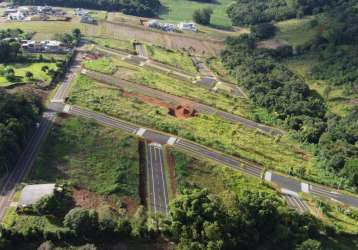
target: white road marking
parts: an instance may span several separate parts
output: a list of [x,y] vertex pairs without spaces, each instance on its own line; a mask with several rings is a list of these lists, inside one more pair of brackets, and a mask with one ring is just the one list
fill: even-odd
[[51,102],[56,103],[64,103],[64,99],[52,99]]
[[142,128],[141,128],[137,131],[136,135],[141,136],[142,137],[146,131],[146,129]]
[[163,190],[164,199],[165,209],[166,213],[168,213],[168,209],[167,198],[166,196],[167,192],[165,184],[166,182],[165,183],[164,169],[162,159],[163,155],[162,154],[162,150],[159,151],[160,162],[160,166],[162,174],[162,178]]
[[270,171],[268,171],[265,173],[265,177],[264,177],[266,181],[270,182],[272,178],[272,172]]
[[63,109],[63,112],[68,113],[69,113],[69,112],[71,108],[71,106],[67,104],[66,104]]
[[153,165],[153,160],[151,156],[152,155],[151,151],[152,153],[152,147],[149,147],[150,153],[149,152],[150,161],[151,161],[150,165],[152,176],[152,180],[153,196],[154,214],[158,213],[157,212],[156,197],[155,187],[154,180],[154,172],[152,167]]
[[178,138],[173,137],[170,137],[167,142],[167,144],[172,146],[173,145],[174,145],[177,139]]
[[281,188],[281,191],[283,194],[287,194],[292,196],[299,197],[298,193],[291,190],[285,189],[286,188]]
[[302,181],[301,186],[301,188],[302,192],[307,193],[311,192],[309,190],[309,185],[307,183],[303,183]]

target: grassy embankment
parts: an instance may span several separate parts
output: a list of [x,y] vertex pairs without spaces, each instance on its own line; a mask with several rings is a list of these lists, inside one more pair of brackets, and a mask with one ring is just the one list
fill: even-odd
[[194,75],[198,74],[198,73],[190,57],[183,52],[176,51],[163,48],[158,46],[152,45],[153,46],[146,45],[146,48],[148,52],[150,57],[154,60],[164,63],[184,71],[185,72],[190,73]]
[[200,87],[192,83],[179,80],[158,72],[149,70],[142,67],[138,67],[117,59],[105,57],[94,61],[88,61],[83,64],[86,68],[106,74],[112,74],[114,70],[119,70],[115,74],[116,77],[145,85],[162,91],[171,94],[200,102],[250,119],[254,118],[251,112],[251,105],[249,101],[245,99],[232,97],[223,93],[214,93],[206,89]]
[[271,168],[284,172],[293,171],[298,171],[303,168],[307,171],[305,177],[321,183],[327,180],[334,180],[335,176],[326,176],[314,166],[314,159],[299,148],[285,136],[280,140],[264,135],[240,125],[235,125],[224,121],[218,117],[201,115],[185,120],[179,120],[167,114],[168,110],[159,107],[144,103],[137,99],[124,97],[120,91],[110,87],[100,84],[84,76],[79,76],[75,80],[70,99],[71,103],[77,105],[146,126],[177,135],[230,154],[252,160]]
[[100,46],[109,48],[114,49],[121,50],[132,54],[135,53],[135,50],[132,42],[123,40],[111,39],[112,38],[94,37],[86,37],[86,39]]
[[[26,83],[37,82],[50,83],[52,79],[47,73],[42,71],[42,67],[46,65],[47,66],[51,69],[56,70],[57,68],[55,63],[14,63],[10,64],[0,64],[0,71],[3,70],[8,67],[13,68],[15,72],[15,77],[16,79],[12,82],[8,81],[4,76],[0,76],[0,86],[7,86],[11,85],[15,83]],[[33,78],[31,79],[26,78],[26,72],[29,72],[33,73]]]

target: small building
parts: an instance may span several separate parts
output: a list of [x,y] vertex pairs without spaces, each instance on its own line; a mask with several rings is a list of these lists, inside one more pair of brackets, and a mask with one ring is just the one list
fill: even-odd
[[184,30],[190,31],[197,32],[198,29],[197,28],[196,24],[191,22],[187,23],[181,22],[178,26],[179,30],[186,31]]
[[89,12],[81,8],[78,8],[74,9],[74,15],[77,16],[81,16],[88,15]]
[[83,23],[90,24],[94,24],[95,22],[94,18],[90,17],[92,16],[86,15],[82,15],[80,19],[80,22]]
[[54,184],[38,184],[34,185],[26,185],[21,192],[20,197],[18,204],[19,207],[27,207],[35,204],[44,197],[54,195],[54,193],[56,189],[56,185]]
[[26,17],[22,12],[18,11],[18,12],[8,14],[7,19],[7,20],[14,21],[23,21],[25,18]]

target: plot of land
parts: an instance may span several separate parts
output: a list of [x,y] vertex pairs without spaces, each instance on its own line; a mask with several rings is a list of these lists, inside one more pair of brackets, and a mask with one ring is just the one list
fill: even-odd
[[[42,71],[42,66],[48,66],[50,70],[51,69],[56,70],[57,68],[55,63],[30,63],[28,64],[17,63],[13,64],[8,64],[6,65],[0,64],[0,71],[5,69],[8,68],[13,68],[15,72],[15,78],[13,82],[11,82],[4,77],[5,76],[0,76],[0,86],[7,86],[11,85],[15,83],[38,82],[41,82],[45,84],[48,84],[53,79],[46,72]],[[31,79],[26,78],[26,72],[30,72],[33,74],[33,78]]]
[[49,138],[42,148],[40,153],[28,178],[28,182],[66,182],[79,188],[86,189],[99,194],[106,195],[114,195],[117,197],[130,197],[134,200],[139,201],[139,166],[137,146],[137,140],[119,131],[106,128],[89,121],[76,118],[66,118],[61,124],[57,124],[50,134]]
[[113,116],[160,130],[192,140],[224,152],[246,158],[255,161],[271,168],[285,172],[302,167],[306,168],[306,172],[312,179],[317,178],[323,179],[336,178],[333,176],[322,176],[321,172],[313,166],[313,162],[308,154],[303,154],[301,149],[297,148],[294,143],[284,136],[280,141],[276,141],[271,137],[263,135],[251,129],[225,122],[218,117],[212,116],[199,115],[189,119],[179,120],[168,114],[168,110],[148,103],[144,103],[136,98],[124,97],[122,91],[98,83],[84,76],[80,76],[75,80],[70,99],[71,103]]

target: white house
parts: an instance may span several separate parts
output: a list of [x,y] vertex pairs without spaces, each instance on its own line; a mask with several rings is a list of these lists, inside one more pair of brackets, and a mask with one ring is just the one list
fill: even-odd
[[184,30],[190,31],[197,32],[198,29],[197,28],[196,24],[191,22],[189,23],[187,23],[181,22],[178,26],[179,29],[183,31]]
[[7,20],[14,21],[23,21],[25,19],[25,15],[21,12],[19,11],[15,13],[11,13],[7,16]]

